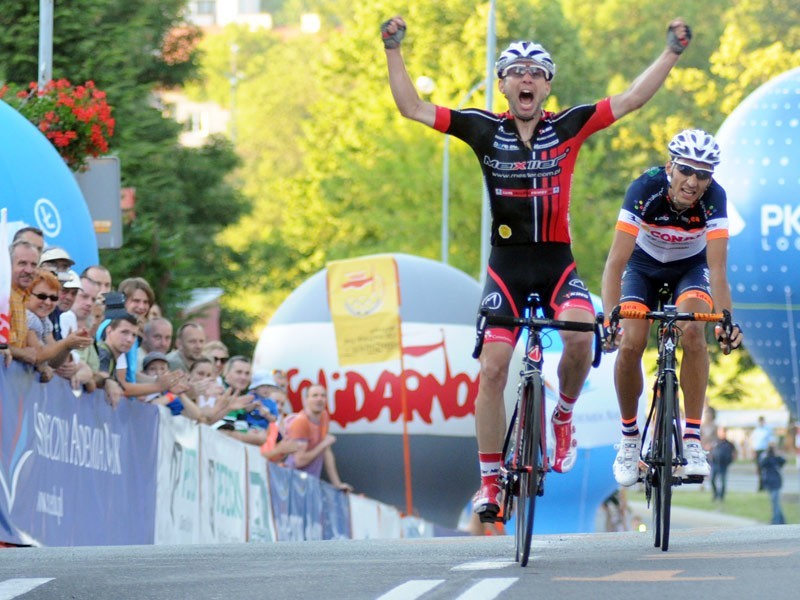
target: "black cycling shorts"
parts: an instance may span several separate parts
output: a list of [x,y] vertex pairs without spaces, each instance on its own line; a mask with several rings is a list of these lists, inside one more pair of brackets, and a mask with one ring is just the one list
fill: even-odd
[[685,299],[691,297],[699,298],[712,307],[709,270],[704,252],[687,259],[667,263],[663,263],[654,259],[645,253],[635,251],[628,262],[622,276],[620,304],[644,310],[656,310],[658,306],[659,289],[666,283],[672,291],[671,301],[677,306]]
[[[578,275],[570,245],[565,243],[542,243],[534,245],[493,246],[490,254],[486,281],[480,307],[489,309],[489,313],[517,317],[523,315],[529,293],[539,293],[544,314],[547,318],[558,318],[566,309],[577,308],[595,315],[589,290]],[[492,326],[486,330],[485,343],[502,342],[514,345],[520,332],[511,328]]]

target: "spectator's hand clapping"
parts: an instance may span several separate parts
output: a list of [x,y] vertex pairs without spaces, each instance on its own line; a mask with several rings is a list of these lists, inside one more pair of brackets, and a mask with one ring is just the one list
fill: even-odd
[[156,382],[162,391],[171,391],[176,392],[172,389],[182,383],[185,377],[185,372],[178,370],[174,371],[169,371],[158,376]]
[[65,339],[67,347],[72,350],[84,349],[91,345],[94,340],[86,329],[81,329],[70,333]]

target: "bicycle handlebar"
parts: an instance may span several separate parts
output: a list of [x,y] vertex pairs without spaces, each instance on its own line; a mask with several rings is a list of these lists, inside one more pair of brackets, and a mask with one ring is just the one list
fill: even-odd
[[679,321],[695,321],[718,322],[724,322],[726,318],[730,318],[730,314],[726,311],[722,313],[706,313],[688,312],[680,313],[664,311],[647,311],[631,309],[621,309],[618,313],[619,318],[636,319],[650,319],[664,321],[670,320]]
[[662,322],[691,321],[716,322],[721,324],[723,335],[718,337],[718,342],[723,346],[723,351],[726,355],[734,348],[731,344],[730,340],[734,327],[739,327],[733,323],[731,313],[726,308],[720,313],[676,312],[672,306],[669,310],[653,311],[648,311],[633,309],[624,309],[618,306],[612,310],[609,322],[610,334],[606,334],[607,339],[613,340],[617,332],[620,319],[638,319],[657,320]]
[[602,328],[604,320],[603,314],[599,313],[593,323],[570,321],[533,317],[513,317],[505,315],[493,315],[488,313],[488,309],[481,308],[478,321],[475,348],[472,355],[476,359],[480,356],[484,341],[485,332],[487,325],[496,325],[510,327],[522,327],[539,331],[543,329],[550,329],[581,332],[595,332],[595,351],[592,366],[598,367],[602,354]]

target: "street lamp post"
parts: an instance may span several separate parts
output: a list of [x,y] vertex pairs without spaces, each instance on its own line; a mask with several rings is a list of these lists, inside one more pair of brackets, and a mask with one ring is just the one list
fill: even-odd
[[[493,93],[494,63],[496,51],[495,0],[491,0],[489,11],[487,29],[486,81],[486,110],[491,111],[493,107]],[[481,259],[480,280],[481,284],[485,283],[490,247],[490,225],[491,217],[489,207],[488,188],[484,184],[482,197],[481,226]]]
[[[449,252],[449,149],[450,135],[445,135],[443,151],[442,201],[441,245],[441,259],[444,264],[448,264]],[[485,86],[485,80],[481,80],[474,85],[472,87],[462,99],[455,110],[462,108],[474,93]]]
[[53,20],[54,0],[40,0],[39,37],[39,56],[37,80],[40,90],[52,77],[53,47]]

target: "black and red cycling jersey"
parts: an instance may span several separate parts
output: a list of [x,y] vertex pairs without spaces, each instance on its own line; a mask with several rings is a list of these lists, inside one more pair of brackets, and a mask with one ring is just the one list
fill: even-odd
[[590,135],[612,124],[615,120],[610,107],[610,99],[606,98],[596,104],[576,106],[559,113],[544,112],[528,147],[519,137],[513,116],[509,113],[497,114],[477,109],[454,110],[437,106],[434,129],[461,139],[471,147],[479,159],[490,198],[492,218],[491,240],[492,246],[529,244],[544,242],[570,243],[569,211],[572,177],[580,146]]

